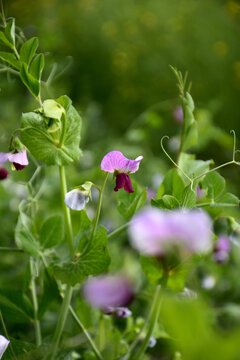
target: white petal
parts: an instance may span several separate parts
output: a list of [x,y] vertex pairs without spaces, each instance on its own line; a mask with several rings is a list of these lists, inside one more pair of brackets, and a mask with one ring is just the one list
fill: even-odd
[[77,211],[84,209],[86,204],[89,200],[89,196],[85,194],[87,193],[83,191],[81,191],[78,189],[74,189],[66,194],[64,202],[65,202],[66,206],[73,210],[79,210]]
[[10,341],[5,338],[4,336],[0,335],[0,359],[1,359],[4,353],[5,352]]

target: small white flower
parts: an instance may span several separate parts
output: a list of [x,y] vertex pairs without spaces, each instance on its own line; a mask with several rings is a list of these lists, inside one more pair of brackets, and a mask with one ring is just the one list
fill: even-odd
[[4,353],[5,352],[10,341],[4,337],[5,336],[0,335],[0,359],[1,359]]
[[86,204],[89,200],[91,195],[91,188],[92,184],[91,182],[87,182],[82,185],[81,185],[77,188],[72,190],[65,195],[65,199],[64,201],[67,207],[68,207],[73,210],[82,210],[84,209]]
[[215,285],[216,284],[216,280],[213,276],[209,275],[210,276],[206,276],[205,279],[204,277],[201,284],[204,289],[208,290],[212,289]]

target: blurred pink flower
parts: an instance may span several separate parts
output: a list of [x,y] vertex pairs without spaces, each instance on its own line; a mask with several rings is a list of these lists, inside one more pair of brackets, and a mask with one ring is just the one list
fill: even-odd
[[166,212],[155,208],[148,208],[134,216],[129,227],[129,232],[131,244],[140,252],[147,255],[165,255],[173,243],[180,246],[190,253],[203,253],[211,247],[211,221],[209,216],[205,212],[198,210],[193,210],[186,212],[179,210],[174,210],[170,212]]
[[128,159],[119,151],[112,151],[105,155],[102,160],[101,165],[101,169],[106,172],[113,173],[116,177],[116,186],[113,191],[117,191],[122,188],[126,191],[130,193],[134,192],[129,175],[127,174],[135,173],[139,168],[140,161],[143,159],[143,156],[139,156],[134,160]]
[[214,254],[213,256],[215,261],[221,264],[225,263],[227,262],[229,258],[230,248],[230,241],[228,237],[221,235],[223,236],[219,236],[214,245]]
[[127,278],[117,275],[114,276],[110,275],[103,275],[96,277],[90,278],[83,286],[83,293],[84,297],[91,306],[100,308],[107,313],[112,313],[116,311],[121,307],[129,303],[133,296],[133,288],[130,282]]

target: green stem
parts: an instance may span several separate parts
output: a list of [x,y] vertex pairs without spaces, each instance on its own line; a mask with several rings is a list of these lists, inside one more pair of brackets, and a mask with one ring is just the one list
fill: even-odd
[[67,186],[66,181],[65,168],[62,166],[60,166],[59,169],[60,179],[61,187],[61,191],[62,203],[65,221],[67,237],[68,247],[69,245],[69,250],[71,258],[74,256],[74,250],[73,235],[71,219],[70,211],[68,207],[64,204],[65,195],[67,192]]
[[3,22],[4,27],[6,28],[7,24],[5,16],[3,4],[3,0],[0,0],[1,8],[1,15]]
[[153,333],[154,329],[159,317],[160,308],[161,304],[161,285],[157,285],[154,296],[150,312],[151,314],[150,319],[146,336],[137,352],[136,353],[132,358],[131,356],[131,360],[140,360],[145,352],[147,348],[149,341],[149,340]]
[[[65,292],[62,305],[60,311],[60,313],[56,329],[53,337],[53,341],[51,349],[51,355],[50,360],[54,359],[57,353],[60,340],[67,316],[69,308],[71,301],[73,289],[70,285],[68,285]],[[65,169],[63,166],[59,166],[59,170],[61,189],[62,204],[63,208],[67,237],[68,244],[69,248],[70,256],[72,259],[74,255],[74,250],[73,235],[71,217],[69,208],[64,204],[65,195],[67,192],[67,185],[66,180]]]
[[54,360],[58,350],[58,346],[61,338],[62,332],[64,327],[68,312],[71,300],[73,290],[71,286],[69,285],[68,285],[65,292],[63,302],[61,308],[57,326],[53,337],[53,341],[52,345],[51,354],[50,360]]
[[32,295],[33,304],[34,316],[34,321],[36,337],[36,344],[38,348],[40,346],[42,342],[42,338],[41,333],[40,323],[38,319],[38,304],[36,290],[35,282],[34,267],[33,259],[31,258],[30,257],[30,262],[31,280],[30,287]]
[[60,139],[59,144],[59,148],[61,148],[63,144],[65,136],[66,128],[66,117],[64,113],[62,116],[62,126]]
[[16,248],[6,247],[0,247],[0,253],[2,251],[6,251],[19,252],[24,253],[24,250]]
[[[95,343],[91,337],[87,330],[82,323],[78,316],[74,310],[71,305],[69,305],[69,309],[71,314],[73,318],[79,326],[85,336],[96,356],[98,360],[103,360],[103,359]],[[41,258],[46,269],[48,266],[48,264],[44,254],[41,254]],[[58,286],[60,292],[60,283],[59,281],[55,279]],[[60,296],[62,296],[61,293]]]
[[102,201],[102,199],[103,193],[108,176],[108,174],[107,172],[104,178],[103,183],[99,192],[99,195],[97,207],[96,214],[92,230],[90,240],[89,242],[86,251],[89,248],[92,241],[95,235],[96,230],[98,223],[101,209]]
[[95,344],[87,331],[77,315],[71,306],[70,304],[69,308],[72,315],[75,320],[76,321],[83,332],[87,339],[98,360],[103,360],[103,358]]
[[108,234],[108,239],[112,238],[113,237],[114,237],[122,232],[129,226],[129,222],[125,224],[124,224],[118,228]]

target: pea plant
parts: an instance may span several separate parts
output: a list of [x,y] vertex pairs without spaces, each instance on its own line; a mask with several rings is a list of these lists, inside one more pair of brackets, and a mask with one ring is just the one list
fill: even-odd
[[[231,333],[223,343],[221,333],[214,330],[217,325],[217,315],[212,323],[206,315],[210,311],[201,296],[201,292],[195,283],[205,265],[224,269],[231,260],[231,251],[239,236],[240,226],[237,220],[239,200],[234,194],[225,191],[226,181],[217,170],[232,165],[240,166],[236,158],[236,135],[232,130],[233,144],[232,159],[213,168],[211,160],[200,160],[191,152],[198,141],[198,125],[194,115],[194,102],[191,95],[187,77],[175,68],[171,68],[177,80],[181,105],[177,115],[182,123],[182,131],[176,161],[172,158],[166,149],[167,135],[161,139],[161,150],[173,166],[166,174],[157,192],[149,203],[147,190],[133,181],[135,171],[141,172],[141,163],[149,160],[136,153],[136,160],[126,158],[121,151],[114,149],[105,155],[104,149],[99,149],[103,156],[100,166],[102,173],[102,184],[94,184],[90,179],[70,190],[67,185],[66,168],[81,158],[80,140],[82,119],[67,94],[54,99],[42,99],[42,93],[45,58],[43,53],[38,53],[39,38],[35,37],[26,40],[12,18],[6,19],[2,7],[0,39],[2,48],[0,52],[0,72],[17,75],[36,101],[36,108],[22,115],[20,128],[14,129],[7,149],[0,153],[0,177],[2,181],[11,176],[7,169],[7,162],[11,163],[12,170],[23,171],[31,162],[35,170],[30,179],[25,183],[28,196],[20,202],[18,219],[15,228],[15,249],[1,247],[1,256],[7,251],[23,252],[28,260],[28,264],[22,293],[17,298],[2,289],[0,293],[0,318],[1,322],[0,355],[7,359],[96,359],[101,360],[176,359],[236,359],[240,356],[235,333]],[[145,280],[139,285],[122,271],[108,272],[111,258],[107,242],[122,235],[126,231],[131,246]],[[47,218],[42,219],[39,210],[43,172],[50,165],[58,173],[62,204],[62,214],[48,214]],[[99,223],[105,186],[111,186],[119,201],[118,208],[125,221],[122,226],[110,232]],[[35,343],[8,331],[8,325],[20,320],[26,325],[26,329],[34,328]],[[86,213],[92,198],[93,187],[98,193],[98,201],[93,219]],[[60,303],[57,321],[49,327],[46,323],[45,316],[49,311],[54,312]],[[71,219],[73,211],[79,211],[78,229],[74,232]],[[81,295],[85,301],[81,301],[84,310],[80,313],[76,304]],[[110,173],[114,177],[115,186],[106,183]],[[211,277],[205,278],[205,288],[211,288]],[[219,229],[216,224],[224,219],[224,228]],[[65,332],[67,319],[70,324]],[[87,319],[82,317],[85,310]],[[81,333],[81,339],[76,338]]]

